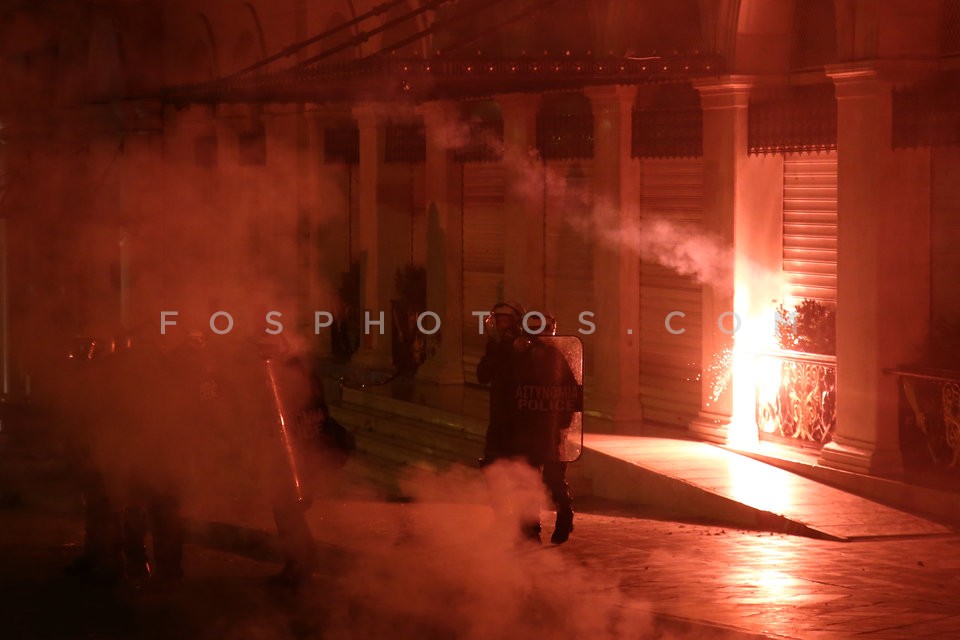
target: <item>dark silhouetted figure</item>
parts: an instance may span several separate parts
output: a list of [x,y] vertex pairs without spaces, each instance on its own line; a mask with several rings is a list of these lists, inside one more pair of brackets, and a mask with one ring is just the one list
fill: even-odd
[[[478,365],[477,374],[479,382],[490,385],[490,416],[482,463],[485,467],[499,459],[520,459],[538,470],[557,510],[556,526],[550,540],[556,544],[565,542],[573,528],[572,498],[566,478],[566,464],[560,460],[560,448],[564,430],[569,424],[577,403],[571,398],[558,398],[554,391],[560,389],[577,389],[577,383],[563,355],[554,347],[534,335],[524,335],[522,323],[526,311],[517,303],[499,303],[493,309],[487,323],[489,338],[485,354]],[[541,526],[538,507],[534,515],[532,506],[521,524],[523,536],[540,541]],[[552,334],[555,326],[542,327],[543,332]],[[540,326],[530,326],[532,331],[541,331]]]
[[330,417],[321,380],[302,354],[292,353],[283,339],[263,339],[257,344],[270,412],[269,417],[263,415],[269,427],[267,436],[274,442],[268,449],[269,487],[278,534],[284,559],[284,567],[273,579],[273,583],[283,586],[297,587],[309,580],[318,568],[317,548],[306,519],[306,512],[311,505],[316,487],[332,478],[332,472],[342,465],[353,446],[350,435]]
[[[179,475],[170,461],[179,457],[168,450],[177,446],[176,429],[171,428],[176,416],[168,412],[173,406],[170,363],[154,342],[123,333],[112,340],[83,339],[69,356],[74,365],[74,381],[66,392],[78,426],[74,450],[80,463],[78,477],[85,509],[84,554],[67,569],[69,573],[103,584],[114,584],[123,580],[178,579],[181,574],[182,530],[179,514]],[[154,562],[150,562],[145,545],[148,530],[153,533]]]

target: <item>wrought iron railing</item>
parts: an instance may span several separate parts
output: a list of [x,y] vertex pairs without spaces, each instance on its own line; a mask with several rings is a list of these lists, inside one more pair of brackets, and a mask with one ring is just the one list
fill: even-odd
[[909,469],[954,469],[960,466],[960,371],[948,371],[933,369],[903,367],[892,371],[900,378],[900,444],[904,466]]
[[455,161],[460,162],[495,162],[501,160],[503,149],[503,120],[490,120],[488,121],[469,122],[469,138],[465,145],[455,151]]
[[784,441],[802,446],[820,447],[831,440],[836,428],[836,400],[837,396],[836,357],[787,351],[758,355],[758,365],[763,373],[758,381],[756,397],[756,419],[760,438]]
[[551,115],[540,113],[537,119],[537,145],[541,158],[546,160],[583,159],[589,159],[593,157],[594,151],[594,120],[592,115],[586,114],[564,115]]
[[336,163],[357,164],[359,160],[359,130],[356,124],[335,127],[329,127],[325,129],[324,140],[324,163]]
[[834,151],[837,147],[837,107],[833,84],[820,84],[779,88],[751,97],[749,105],[748,128],[748,151],[752,154]]
[[424,123],[420,121],[415,123],[391,123],[386,127],[385,142],[385,163],[404,163],[415,164],[424,162],[426,154],[426,141]]

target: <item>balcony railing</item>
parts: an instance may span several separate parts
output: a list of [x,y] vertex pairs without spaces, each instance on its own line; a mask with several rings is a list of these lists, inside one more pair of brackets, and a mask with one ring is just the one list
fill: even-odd
[[837,396],[836,357],[788,351],[782,351],[758,356],[764,375],[757,385],[756,402],[756,420],[760,437],[806,447],[820,447],[831,440],[836,426],[836,400]]
[[931,471],[951,471],[955,474],[960,462],[960,371],[954,371],[915,367],[903,367],[890,371],[900,378],[900,444],[904,467],[910,470]]

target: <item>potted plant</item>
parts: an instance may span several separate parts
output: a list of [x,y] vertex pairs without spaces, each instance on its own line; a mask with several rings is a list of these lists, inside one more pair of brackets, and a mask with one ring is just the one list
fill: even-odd
[[781,305],[778,309],[777,328],[776,326],[778,344],[781,349],[821,355],[836,355],[836,313],[834,309],[826,306],[817,300],[805,299],[791,311]]
[[397,270],[395,278],[395,289],[397,297],[392,302],[392,351],[394,364],[400,373],[413,373],[425,360],[425,337],[417,328],[417,317],[426,310],[426,270],[424,266],[411,263]]
[[355,351],[359,348],[361,331],[360,292],[360,263],[355,261],[350,264],[349,270],[341,274],[341,285],[338,291],[339,306],[331,328],[331,347],[333,355],[338,362],[344,363],[349,361]]

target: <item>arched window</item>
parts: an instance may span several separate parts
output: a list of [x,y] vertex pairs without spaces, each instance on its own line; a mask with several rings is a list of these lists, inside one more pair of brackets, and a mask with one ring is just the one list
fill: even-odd
[[90,43],[88,69],[91,91],[94,96],[101,99],[119,98],[123,95],[125,88],[123,64],[123,54],[119,35],[112,24],[103,19],[94,28]]
[[461,107],[461,118],[467,124],[468,138],[455,154],[457,162],[470,162],[497,161],[502,157],[503,143],[503,125],[502,112],[499,104],[492,99],[464,102]]
[[581,93],[563,93],[544,96],[537,119],[537,147],[543,159],[571,159],[592,158],[594,145],[592,108],[589,99]]
[[205,82],[214,79],[215,75],[215,69],[212,54],[207,43],[201,40],[196,40],[189,48],[187,53],[184,57],[184,79],[186,83],[191,84]]
[[943,0],[941,10],[940,50],[942,56],[960,55],[960,0]]
[[696,0],[656,0],[645,2],[627,2],[611,3],[605,21],[601,52],[611,52],[617,56],[628,54],[636,55],[686,53],[704,49],[700,13],[700,3]]
[[[329,36],[321,40],[320,45],[315,45],[316,51],[312,51],[311,55],[322,50],[329,50],[347,43],[355,34],[355,28],[340,28]],[[323,63],[331,63],[344,62],[356,59],[358,56],[358,49],[355,45],[344,48],[325,59]],[[338,12],[333,14],[327,22],[325,31],[329,31],[342,25],[348,21],[341,13]]]
[[795,5],[791,39],[791,69],[798,70],[816,68],[837,61],[837,32],[834,0],[796,0]]
[[[564,56],[567,50],[573,55],[581,56],[595,48],[596,38],[596,28],[595,21],[589,11],[590,3],[579,0],[561,0],[546,11],[538,15],[536,19],[526,21],[522,26],[524,32],[521,40],[523,49],[530,55],[543,55],[545,51],[552,57]],[[508,55],[518,53],[511,45]]]
[[[413,36],[423,28],[423,15],[401,19],[413,10],[409,3],[402,3],[390,11],[384,18],[384,24],[396,20],[401,20],[383,32],[379,48],[384,49],[404,41],[408,38]],[[419,39],[404,45],[396,52],[400,56],[423,55],[423,40]]]
[[238,71],[247,67],[255,63],[260,58],[254,37],[249,31],[244,31],[240,35],[234,45],[232,59],[232,63],[234,71]]

